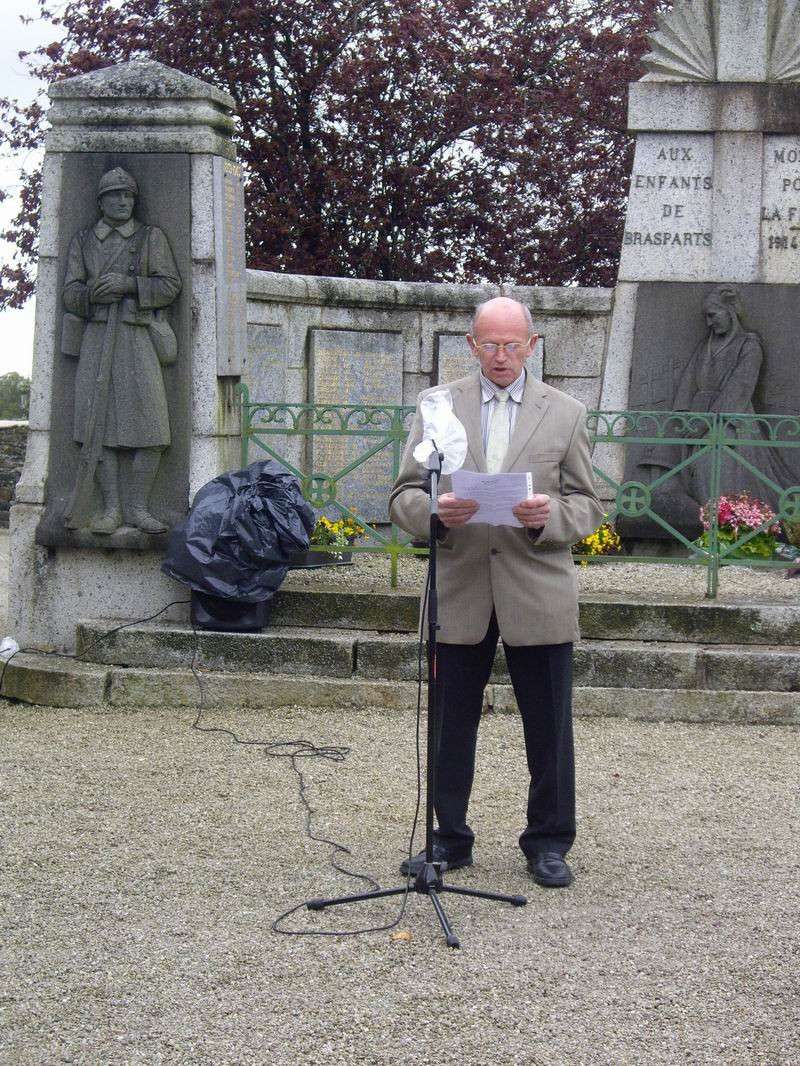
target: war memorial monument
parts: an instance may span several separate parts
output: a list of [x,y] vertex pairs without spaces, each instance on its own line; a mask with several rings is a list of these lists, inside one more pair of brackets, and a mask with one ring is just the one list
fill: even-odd
[[[159,571],[168,529],[185,515],[197,490],[216,475],[241,465],[239,384],[261,404],[411,404],[421,388],[458,377],[472,362],[463,340],[476,302],[502,292],[526,302],[542,335],[531,370],[584,402],[590,411],[694,412],[703,417],[727,412],[791,420],[800,408],[800,0],[677,0],[652,35],[643,78],[630,86],[629,126],[636,139],[618,282],[614,290],[404,283],[293,276],[245,270],[242,174],[234,156],[234,100],[212,86],[151,61],[135,61],[52,84],[44,167],[34,366],[28,454],[12,511],[11,629],[26,653],[8,665],[6,692],[34,702],[140,702],[170,696],[190,703],[195,685],[186,670],[159,685],[145,677],[147,665],[184,666],[192,637],[182,603],[161,618],[182,634],[173,647],[164,635],[157,652],[134,628],[92,663],[47,656],[89,647],[89,633],[152,615],[186,592]],[[687,537],[697,536],[699,507],[709,496],[708,467],[698,461],[665,478],[703,435],[687,424],[644,445],[597,442],[593,461],[607,476],[599,488],[612,508],[615,484],[636,484],[663,517]],[[712,611],[712,643],[790,645],[791,611],[763,606],[742,622],[715,606],[678,623],[668,609],[624,622],[594,605],[581,616],[586,636],[707,642]],[[730,491],[748,490],[800,512],[800,449],[744,448],[722,468]],[[410,658],[360,637],[359,670],[384,687],[370,699],[406,700],[396,682],[410,679]],[[360,699],[351,637],[329,640],[309,669],[339,680],[329,699]],[[385,456],[377,456],[352,476],[353,500],[371,521],[382,521],[388,470]],[[273,652],[261,649],[262,681],[251,680],[250,702],[297,698],[299,689],[267,675],[298,643],[275,636]],[[374,605],[344,599],[331,626],[411,632],[417,611],[412,596],[397,624],[369,616]],[[664,660],[649,683],[652,690],[680,689],[685,706],[698,677],[695,652],[680,668]],[[770,676],[781,690],[762,713],[794,721],[790,688],[797,683],[796,656]],[[314,469],[343,466],[353,454],[353,442],[319,437],[308,446]],[[318,606],[296,603],[290,594],[277,614],[278,624],[321,625]],[[587,703],[597,712],[614,680],[587,665]],[[664,530],[630,508],[624,519],[631,538],[658,538]],[[737,685],[721,665],[717,683],[733,699]],[[230,663],[245,652],[228,649],[213,662]],[[297,457],[299,442],[286,438],[287,456]]]

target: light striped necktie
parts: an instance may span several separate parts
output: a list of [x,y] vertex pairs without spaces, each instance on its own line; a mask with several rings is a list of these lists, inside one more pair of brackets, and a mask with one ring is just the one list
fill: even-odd
[[500,472],[508,447],[509,439],[509,410],[508,406],[509,394],[507,390],[498,390],[490,417],[486,451],[487,471],[492,474]]

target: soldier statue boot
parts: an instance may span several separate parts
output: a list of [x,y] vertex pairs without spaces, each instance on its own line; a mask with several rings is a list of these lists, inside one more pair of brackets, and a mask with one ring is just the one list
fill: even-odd
[[107,535],[113,534],[122,524],[122,516],[121,511],[118,507],[115,509],[110,509],[95,518],[92,522],[90,527],[92,532],[96,534]]
[[143,532],[153,534],[165,532],[168,527],[164,522],[151,514],[148,509],[149,498],[161,458],[161,450],[151,449],[138,449],[135,453],[132,463],[129,486],[129,510],[128,515],[129,521]]

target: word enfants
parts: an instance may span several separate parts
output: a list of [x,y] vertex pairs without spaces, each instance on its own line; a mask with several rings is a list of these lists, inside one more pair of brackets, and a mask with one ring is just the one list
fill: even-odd
[[713,186],[713,178],[709,175],[667,175],[663,174],[649,175],[637,173],[632,176],[631,183],[631,188],[660,191],[671,190],[690,191],[711,190]]

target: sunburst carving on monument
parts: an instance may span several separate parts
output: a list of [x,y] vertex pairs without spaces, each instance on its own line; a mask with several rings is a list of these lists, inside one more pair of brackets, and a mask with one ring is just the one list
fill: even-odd
[[793,82],[800,81],[800,0],[778,0],[772,13],[772,35],[768,74],[770,81],[783,82],[789,81]]
[[716,31],[718,24],[719,0],[680,0],[668,13],[657,15],[658,29],[647,36],[652,50],[642,58],[642,62],[648,72],[644,80],[710,82],[716,80]]

